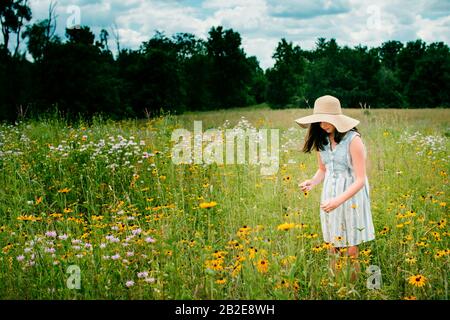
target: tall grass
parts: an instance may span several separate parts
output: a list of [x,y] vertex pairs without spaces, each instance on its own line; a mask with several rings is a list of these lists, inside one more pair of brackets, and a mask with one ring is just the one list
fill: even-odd
[[[404,299],[448,299],[449,239],[448,220],[449,114],[447,110],[371,110],[369,114],[353,109],[349,115],[361,120],[360,131],[368,152],[367,174],[369,179],[376,240],[362,245],[359,260],[362,271],[356,282],[349,282],[349,262],[340,258],[341,271],[335,276],[330,270],[326,244],[322,242],[319,214],[320,185],[306,194],[301,192],[298,183],[312,176],[317,169],[316,156],[300,153],[305,131],[295,125],[293,120],[307,114],[307,110],[273,110],[253,109],[188,114],[176,117],[168,115],[146,121],[111,121],[96,117],[91,124],[82,121],[71,125],[57,116],[0,127],[0,275],[0,297],[4,299]],[[247,127],[280,129],[280,167],[276,175],[262,176],[258,165],[174,164],[171,158],[171,132],[178,127],[193,131],[193,120],[203,120],[203,128]],[[381,270],[381,288],[368,289],[366,268],[376,264]],[[80,267],[81,289],[70,289],[67,283],[71,276],[66,270],[72,265]]]

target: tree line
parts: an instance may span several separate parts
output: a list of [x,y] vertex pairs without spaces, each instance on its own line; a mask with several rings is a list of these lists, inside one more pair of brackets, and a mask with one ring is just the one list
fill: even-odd
[[[282,38],[273,52],[274,66],[263,71],[256,57],[247,55],[242,46],[242,39],[239,32],[219,26],[210,28],[207,39],[201,39],[190,33],[177,33],[170,37],[159,31],[135,50],[121,49],[117,40],[117,53],[115,57],[110,48],[110,35],[105,29],[100,32],[98,40],[88,26],[79,26],[65,30],[65,40],[55,34],[56,24],[52,8],[49,9],[49,18],[30,24],[31,13],[26,0],[3,0],[0,5],[0,21],[4,41],[0,45],[0,120],[14,121],[19,117],[35,117],[55,109],[68,118],[85,117],[102,114],[114,119],[150,117],[159,115],[163,111],[177,114],[187,111],[223,109],[252,105],[267,102],[272,108],[311,107],[316,97],[326,94],[337,95],[345,108],[358,108],[364,105],[373,108],[446,107],[450,106],[450,51],[448,45],[442,42],[426,43],[419,39],[405,43],[390,40],[377,47],[369,48],[359,45],[352,48],[338,45],[335,39],[318,38],[314,49],[306,50]],[[21,50],[21,40],[27,49]]]

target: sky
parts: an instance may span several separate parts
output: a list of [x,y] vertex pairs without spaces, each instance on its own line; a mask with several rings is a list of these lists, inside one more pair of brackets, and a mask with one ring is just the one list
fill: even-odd
[[[428,43],[440,41],[450,44],[450,0],[358,0],[227,0],[97,0],[56,0],[57,32],[64,40],[65,27],[71,27],[76,24],[88,25],[98,38],[101,29],[106,29],[110,35],[109,46],[114,50],[113,25],[118,32],[121,48],[138,49],[142,42],[149,40],[157,30],[170,37],[179,32],[187,32],[206,40],[211,27],[221,25],[226,29],[232,29],[240,33],[243,47],[248,56],[256,56],[262,68],[266,69],[273,66],[274,62],[272,56],[279,41],[283,38],[304,49],[313,49],[318,38],[323,37],[327,39],[335,38],[338,44],[353,47],[361,44],[370,47],[378,46],[389,40],[398,40],[404,42],[421,39]],[[33,14],[33,22],[47,18],[51,0],[28,0]]]

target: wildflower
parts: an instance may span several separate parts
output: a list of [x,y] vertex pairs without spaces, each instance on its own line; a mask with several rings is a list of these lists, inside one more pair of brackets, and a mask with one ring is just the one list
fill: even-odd
[[148,272],[146,271],[142,272],[140,272],[137,274],[138,278],[146,278],[148,276]]
[[412,257],[408,257],[404,260],[408,263],[411,264],[415,264],[417,260],[416,258]]
[[264,259],[260,259],[257,263],[257,267],[258,271],[262,273],[266,273],[268,270],[268,261]]
[[225,284],[227,280],[225,279],[227,278],[221,278],[215,281],[217,282],[215,283],[220,284]]
[[217,204],[217,202],[213,201],[211,202],[203,202],[199,204],[200,208],[205,209],[209,209],[216,206]]
[[41,203],[42,201],[42,195],[41,197],[37,198],[35,204],[37,205]]
[[369,249],[365,249],[361,251],[361,254],[365,256],[369,256],[371,252],[371,250]]
[[284,223],[279,225],[278,225],[277,229],[280,230],[286,231],[290,229],[294,228],[295,224],[293,223]]
[[223,270],[223,264],[222,266],[223,260],[219,259],[215,259],[213,260],[209,260],[205,261],[205,265],[207,269],[215,270],[218,271]]
[[379,233],[382,235],[387,234],[389,231],[390,230],[389,227],[385,226]]
[[26,258],[25,257],[24,255],[20,255],[16,257],[17,261],[21,262],[22,261]]
[[284,181],[289,182],[291,179],[292,178],[288,175],[289,176],[285,176],[283,179]]
[[319,252],[323,250],[324,249],[323,246],[319,245],[317,245],[311,249],[315,252]]
[[66,240],[68,237],[68,235],[67,234],[63,234],[59,236],[58,235],[58,239],[62,240]]
[[121,257],[120,256],[117,252],[115,255],[111,256],[111,259],[113,260],[117,260]]
[[418,299],[414,296],[406,296],[402,299],[405,300],[416,300]]
[[154,243],[156,240],[151,237],[148,237],[144,240],[148,243]]
[[427,279],[422,275],[418,274],[420,275],[414,275],[409,277],[408,280],[409,283],[415,286],[420,287],[424,286]]
[[148,283],[154,283],[156,279],[152,277],[148,278],[145,278],[144,281]]
[[437,221],[437,226],[441,229],[445,228],[446,224],[446,219],[441,219],[438,223]]
[[58,190],[58,193],[66,193],[70,192],[71,189],[67,188],[63,188],[63,189]]
[[56,231],[49,231],[44,234],[48,237],[53,237],[53,238],[57,236],[57,235]]
[[324,249],[329,249],[333,247],[332,243],[326,242],[325,241],[322,245]]
[[129,287],[135,286],[133,285],[135,284],[134,281],[130,280],[126,282],[126,286]]

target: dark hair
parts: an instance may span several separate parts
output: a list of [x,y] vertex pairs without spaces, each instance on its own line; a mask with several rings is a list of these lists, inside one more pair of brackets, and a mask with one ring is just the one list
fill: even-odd
[[[312,149],[319,151],[324,150],[324,146],[329,144],[327,137],[328,135],[320,126],[320,122],[311,123],[308,129],[305,139],[305,141],[302,152],[306,153],[310,153]],[[334,136],[334,141],[339,144],[347,132],[342,133],[336,130],[335,129]],[[357,132],[361,135],[356,127],[355,127],[348,131],[353,131]]]

